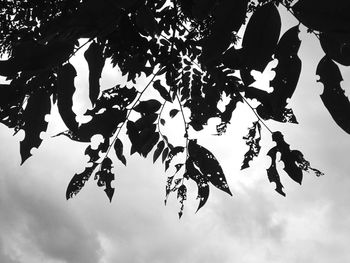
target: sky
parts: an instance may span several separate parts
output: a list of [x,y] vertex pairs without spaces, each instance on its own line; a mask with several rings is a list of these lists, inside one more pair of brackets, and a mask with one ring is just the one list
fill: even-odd
[[[278,262],[341,263],[350,261],[350,253],[348,246],[350,239],[350,166],[348,150],[350,146],[349,136],[336,125],[323,105],[319,96],[323,89],[322,84],[316,82],[315,72],[318,60],[324,55],[312,36],[302,33],[300,37],[305,41],[299,53],[303,61],[302,73],[298,87],[290,103],[299,121],[299,125],[266,122],[271,129],[282,131],[291,148],[301,150],[312,165],[326,173],[321,177],[305,173],[302,186],[291,181],[285,173],[280,172],[287,196],[283,197],[274,191],[274,185],[269,183],[265,172],[271,161],[265,154],[274,145],[267,130],[263,131],[262,152],[248,170],[240,171],[241,162],[247,148],[242,138],[255,118],[244,103],[234,112],[231,125],[224,136],[211,136],[213,125],[199,135],[199,143],[210,149],[221,163],[232,192],[232,197],[213,188],[208,203],[196,214],[197,204],[195,186],[191,184],[184,215],[180,221],[177,214],[179,207],[174,195],[170,199],[168,205],[164,206],[166,176],[162,165],[136,156],[127,156],[128,164],[126,168],[117,162],[114,169],[116,175],[114,200],[110,203],[102,190],[91,179],[77,197],[68,201],[64,198],[67,185],[74,173],[81,172],[87,160],[83,153],[87,145],[74,143],[63,137],[50,138],[63,127],[62,121],[57,118],[57,109],[53,109],[51,118],[55,121],[50,127],[39,150],[34,150],[34,155],[20,167],[19,141],[23,138],[22,132],[15,136],[4,126],[0,125],[0,263],[109,263],[113,262],[138,263],[148,262],[161,263],[213,262],[270,263]],[[87,66],[78,58],[73,62],[78,68],[77,88],[87,85]],[[109,69],[104,72],[102,86],[120,80],[115,70]],[[350,72],[342,67],[344,81],[341,85],[349,96]],[[75,112],[83,111],[84,103],[76,101]],[[85,96],[82,87],[75,96]]]

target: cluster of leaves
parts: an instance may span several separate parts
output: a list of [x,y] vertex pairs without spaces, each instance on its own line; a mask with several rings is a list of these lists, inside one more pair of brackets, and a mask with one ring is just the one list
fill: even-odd
[[[337,4],[329,5],[326,1],[306,0],[293,1],[289,0],[153,0],[86,0],[26,1],[8,0],[0,3],[0,52],[8,56],[7,60],[0,61],[0,75],[7,77],[9,84],[0,85],[0,122],[16,131],[23,130],[26,134],[20,145],[22,164],[31,154],[31,149],[40,147],[41,142],[40,133],[47,130],[46,115],[50,113],[51,106],[56,104],[67,129],[59,134],[78,142],[89,143],[94,135],[102,135],[103,141],[95,148],[88,144],[85,153],[90,159],[83,173],[74,175],[68,186],[66,196],[68,200],[78,193],[92,174],[111,200],[114,193],[112,183],[114,179],[113,166],[109,153],[112,148],[120,162],[126,165],[123,143],[120,138],[121,132],[126,132],[131,143],[131,154],[137,153],[145,158],[152,150],[154,163],[160,156],[166,170],[174,163],[175,173],[166,181],[166,200],[171,192],[176,192],[181,206],[178,216],[182,215],[187,194],[186,180],[192,180],[198,187],[199,210],[208,201],[210,184],[231,195],[224,173],[218,161],[210,151],[197,143],[196,138],[189,138],[189,130],[201,131],[210,118],[219,118],[221,123],[217,127],[218,136],[224,133],[239,102],[249,104],[257,118],[244,138],[249,148],[243,159],[242,169],[249,167],[249,162],[260,153],[261,128],[266,126],[264,120],[297,123],[297,118],[287,104],[296,89],[301,69],[301,61],[297,54],[301,43],[299,36],[299,25],[292,27],[280,37],[281,19],[278,7],[284,7],[312,32],[318,38],[325,53],[318,66],[317,73],[326,90],[320,97],[336,122],[345,132],[350,133],[350,104],[340,85],[342,78],[337,63],[350,66],[350,30],[348,14],[350,4],[345,0],[337,0]],[[285,195],[276,166],[277,152],[285,165],[284,169],[293,180],[301,184],[303,171],[312,171],[321,176],[317,169],[312,168],[299,151],[291,150],[280,132],[273,132],[267,128],[276,144],[268,153],[273,161],[267,171],[268,179],[276,184],[276,192]],[[89,70],[89,96],[92,107],[84,114],[92,118],[87,123],[78,123],[73,108],[74,80],[77,74],[69,59],[82,47],[80,39],[87,39],[88,47],[84,54]],[[125,75],[130,85],[145,77],[151,80],[142,90],[116,83],[113,88],[107,89],[100,86],[100,78],[107,59]],[[166,125],[165,110],[167,105],[173,105],[168,117],[183,119],[183,144],[174,146],[162,131],[162,126]],[[252,70],[262,71],[274,59],[279,61],[275,71],[276,75],[270,83],[274,91],[270,92],[252,86],[254,79],[251,74]],[[255,108],[251,107],[249,102],[254,99],[260,104]],[[224,109],[218,106],[223,98],[227,99]],[[152,99],[145,100],[144,93],[155,95]],[[182,158],[182,162],[175,163],[175,156]],[[237,34],[244,25],[243,35]]]

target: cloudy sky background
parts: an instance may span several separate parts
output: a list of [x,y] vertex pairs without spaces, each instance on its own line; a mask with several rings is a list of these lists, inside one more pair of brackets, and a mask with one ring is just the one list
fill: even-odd
[[[305,262],[350,262],[350,253],[348,246],[350,239],[350,165],[348,151],[350,147],[349,136],[336,125],[323,105],[319,96],[323,89],[322,83],[316,83],[315,72],[318,60],[324,55],[313,37],[303,33],[300,37],[306,40],[299,53],[303,61],[302,75],[297,90],[290,103],[299,121],[300,125],[284,125],[267,121],[272,130],[281,130],[292,149],[300,149],[312,165],[326,173],[323,177],[318,178],[312,174],[305,174],[302,187],[293,182],[281,171],[281,175],[287,196],[283,197],[274,191],[274,185],[269,183],[265,171],[271,162],[265,153],[273,146],[269,132],[263,131],[263,147],[259,158],[254,161],[250,169],[240,172],[242,158],[247,148],[242,138],[255,118],[246,105],[240,105],[233,115],[232,124],[224,137],[210,136],[213,131],[209,128],[199,137],[199,143],[210,149],[221,163],[233,194],[233,198],[213,188],[207,205],[195,214],[197,204],[195,186],[190,184],[190,191],[183,218],[179,221],[177,214],[179,206],[173,195],[165,208],[163,201],[166,176],[160,163],[153,165],[151,160],[133,156],[128,158],[128,166],[124,167],[116,161],[114,186],[116,190],[113,202],[109,203],[102,189],[97,188],[95,181],[90,180],[80,194],[70,201],[65,200],[66,187],[74,173],[82,171],[87,160],[84,155],[85,145],[74,143],[63,137],[48,138],[29,160],[20,167],[19,142],[24,134],[12,137],[13,132],[0,125],[0,263],[33,263],[44,262],[51,263],[172,262],[176,263],[187,262],[240,262],[244,263]],[[77,86],[86,86],[87,80],[86,65],[79,59],[72,62],[79,64]],[[49,137],[62,129],[62,122],[56,118],[58,110],[54,109],[52,118],[55,122],[45,137]],[[106,70],[103,85],[109,87],[118,78],[114,71]],[[342,85],[349,96],[350,72],[344,68]]]

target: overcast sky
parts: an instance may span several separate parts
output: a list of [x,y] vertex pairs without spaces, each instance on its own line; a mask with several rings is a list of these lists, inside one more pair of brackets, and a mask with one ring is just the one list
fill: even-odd
[[[151,160],[133,156],[128,158],[128,164],[126,168],[118,164],[115,168],[116,178],[114,185],[116,189],[113,202],[109,203],[102,189],[97,189],[95,181],[91,180],[77,197],[68,201],[64,200],[66,187],[74,173],[82,171],[86,161],[84,154],[86,145],[75,144],[64,138],[48,138],[29,160],[20,167],[19,141],[24,134],[14,137],[11,131],[0,125],[0,263],[56,263],[173,262],[268,263],[281,262],[338,263],[350,262],[350,251],[348,247],[350,239],[350,168],[349,155],[350,143],[349,136],[336,125],[323,105],[319,96],[323,89],[322,83],[317,83],[315,73],[318,60],[323,56],[316,42],[312,42],[312,38],[303,34],[307,39],[300,52],[303,63],[302,75],[297,90],[290,103],[299,121],[299,126],[267,122],[273,130],[281,130],[292,149],[301,150],[312,165],[326,174],[318,179],[312,174],[304,174],[303,186],[296,185],[281,171],[287,197],[280,196],[274,190],[274,186],[267,181],[266,170],[271,160],[265,154],[273,146],[268,132],[263,132],[263,148],[260,156],[247,171],[239,170],[244,153],[247,149],[242,138],[254,119],[247,106],[241,104],[233,115],[232,124],[225,136],[200,136],[199,143],[210,149],[221,163],[232,191],[233,198],[213,188],[207,205],[195,214],[197,205],[195,188],[192,184],[183,219],[179,220],[177,214],[179,206],[173,195],[167,207],[163,203],[166,177],[160,164],[152,165]],[[342,86],[349,95],[350,70],[344,70]],[[52,136],[63,124],[58,120],[50,129],[47,136]],[[109,71],[105,73],[105,83],[115,80],[117,76]],[[86,85],[87,74],[76,81],[81,86]],[[81,63],[78,74],[86,73],[86,66]],[[204,134],[212,133],[209,128]]]

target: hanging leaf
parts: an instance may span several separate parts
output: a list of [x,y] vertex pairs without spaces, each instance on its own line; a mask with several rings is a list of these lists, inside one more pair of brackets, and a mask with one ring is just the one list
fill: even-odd
[[316,72],[316,74],[320,76],[320,81],[324,86],[324,90],[321,96],[322,101],[336,123],[346,132],[350,135],[350,118],[349,114],[350,110],[350,102],[346,95],[341,87],[340,82],[343,80],[339,69],[337,65],[329,58],[326,56],[320,60]]
[[350,66],[350,33],[345,33],[347,34],[342,33],[332,32],[324,32],[322,33],[321,33],[319,38],[322,48],[328,57],[341,64],[345,66]]
[[283,190],[283,186],[280,180],[280,177],[277,170],[276,165],[276,155],[278,151],[277,147],[275,146],[276,147],[271,148],[267,154],[267,155],[271,157],[272,161],[270,166],[267,170],[267,174],[268,178],[271,183],[275,183],[276,185],[275,191],[282,195],[282,196],[286,196],[286,195]]
[[301,42],[298,37],[299,30],[298,26],[295,26],[286,31],[280,40],[276,48],[275,57],[278,60],[278,64],[275,70],[276,74],[274,78],[271,82],[271,86],[273,87],[273,92],[269,93],[265,91],[252,87],[248,87],[245,91],[246,97],[249,98],[256,99],[262,103],[257,108],[258,115],[266,120],[271,119],[282,122],[286,122],[297,123],[296,117],[291,109],[286,108],[288,99],[291,98],[296,88],[299,78],[301,70],[301,61],[297,55]]
[[273,147],[268,153],[272,160],[271,166],[267,170],[267,174],[270,182],[276,182],[276,191],[285,197],[285,194],[282,189],[283,189],[283,185],[281,184],[279,175],[277,171],[276,164],[276,155],[278,151],[281,155],[281,160],[284,164],[284,168],[283,168],[290,178],[301,185],[303,177],[303,171],[312,171],[318,176],[324,174],[318,170],[311,167],[309,162],[305,160],[301,152],[297,150],[290,150],[289,144],[286,143],[283,136],[281,132],[277,131],[272,134],[272,139],[276,142],[276,146]]
[[163,85],[161,85],[160,80],[156,80],[153,84],[154,89],[156,89],[158,91],[162,98],[169,102],[173,102],[172,101],[171,97],[169,93]]
[[350,22],[349,14],[350,10],[350,4],[348,0],[338,0],[333,3],[329,1],[311,0],[300,0],[292,6],[293,13],[300,22],[310,29],[325,32],[335,31],[342,32],[346,32],[350,33],[349,27],[348,26]]
[[75,174],[68,185],[66,192],[66,198],[67,200],[77,195],[84,186],[87,181],[88,181],[96,167],[97,167],[97,163],[93,163],[92,166],[88,167],[87,166],[83,172],[79,174]]
[[181,201],[179,201],[181,205],[180,210],[178,214],[179,214],[179,218],[181,218],[183,214],[184,206],[184,201],[187,200],[187,187],[183,184],[178,188],[177,193],[177,198]]
[[154,152],[153,159],[153,163],[155,163],[157,159],[158,159],[162,152],[164,148],[165,144],[163,140],[161,140],[157,145],[156,150]]
[[122,142],[118,137],[115,141],[114,145],[114,149],[117,157],[126,167],[126,159],[124,155],[123,154],[123,144]]
[[78,124],[76,120],[76,115],[73,111],[72,106],[73,108],[73,95],[75,91],[74,80],[77,74],[75,69],[73,65],[67,62],[63,67],[59,68],[58,74],[57,85],[57,103],[59,114],[60,112],[61,117],[68,129],[74,132],[78,129]]
[[207,177],[202,174],[194,165],[194,161],[190,158],[189,157],[186,161],[186,172],[184,176],[185,178],[193,180],[197,185],[198,189],[197,199],[199,199],[199,203],[198,207],[196,211],[197,212],[205,205],[209,197],[209,186]]
[[105,63],[105,59],[103,56],[103,45],[99,44],[95,42],[92,42],[86,51],[85,50],[84,56],[88,64],[89,70],[89,97],[92,104],[94,106],[96,102],[100,92],[100,86],[99,79],[101,78],[101,74]]
[[213,154],[203,147],[197,144],[196,140],[189,140],[188,147],[188,153],[190,157],[194,162],[194,163],[199,169],[203,175],[207,177],[207,178],[214,186],[230,195],[232,195],[221,167],[216,159]]
[[254,122],[252,127],[249,128],[248,134],[244,137],[242,138],[246,140],[246,144],[249,146],[249,150],[245,153],[243,164],[242,163],[241,170],[242,170],[249,167],[249,162],[254,159],[253,158],[258,156],[259,153],[261,148],[260,144],[261,136],[261,126],[259,121]]
[[26,107],[23,114],[23,122],[24,124],[22,128],[25,133],[25,137],[20,143],[20,152],[22,160],[21,163],[22,165],[31,155],[31,149],[39,147],[42,141],[40,137],[40,133],[46,131],[48,124],[45,120],[45,116],[50,113],[51,107],[50,94],[47,90],[43,89],[39,89],[29,97]]
[[110,201],[112,201],[112,198],[114,194],[115,189],[111,186],[112,181],[115,179],[114,176],[114,175],[111,170],[112,168],[112,160],[107,157],[102,161],[101,168],[98,172],[96,172],[97,184],[100,187],[104,186],[105,188],[104,190],[106,194]]
[[165,148],[162,153],[162,161],[164,164],[164,160],[165,161],[167,157],[169,152],[169,148]]
[[246,30],[243,37],[242,44],[245,62],[248,69],[253,69],[258,70],[262,72],[268,63],[271,59],[276,47],[279,37],[281,26],[281,20],[279,12],[273,2],[271,2],[260,7],[254,12],[249,21],[247,25]]

